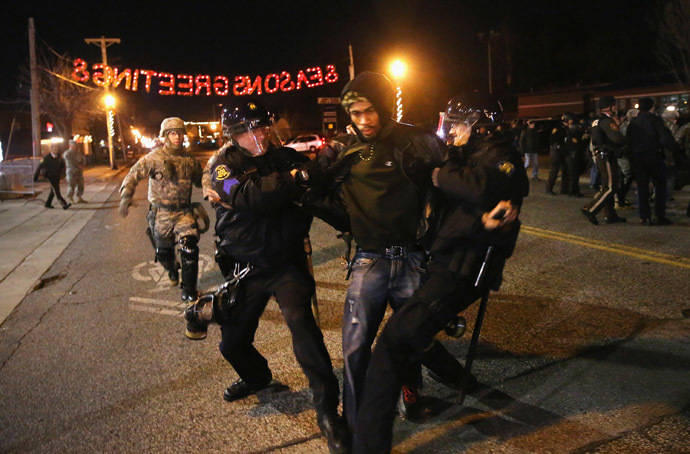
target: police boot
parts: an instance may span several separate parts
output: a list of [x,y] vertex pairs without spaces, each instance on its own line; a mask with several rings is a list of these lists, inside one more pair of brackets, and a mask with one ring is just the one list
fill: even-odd
[[350,446],[350,435],[346,424],[342,418],[338,416],[337,412],[333,411],[329,412],[318,412],[317,417],[317,423],[323,435],[327,442],[330,454],[344,454],[349,452]]

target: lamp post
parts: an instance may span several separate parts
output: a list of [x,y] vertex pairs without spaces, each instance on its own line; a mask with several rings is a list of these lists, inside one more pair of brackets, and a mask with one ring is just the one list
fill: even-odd
[[108,94],[103,98],[106,109],[106,118],[107,134],[109,154],[110,163],[111,169],[117,169],[117,167],[114,158],[113,141],[113,137],[115,133],[114,126],[114,115],[115,99],[112,95]]
[[391,66],[391,73],[396,83],[396,121],[400,122],[402,118],[403,114],[402,94],[402,90],[401,86],[402,80],[406,72],[406,65],[400,60],[395,60]]

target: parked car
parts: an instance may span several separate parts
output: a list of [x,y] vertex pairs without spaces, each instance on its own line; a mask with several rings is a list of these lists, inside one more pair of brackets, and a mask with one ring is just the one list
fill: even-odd
[[309,134],[305,135],[300,135],[288,141],[285,146],[292,148],[299,152],[306,153],[311,155],[315,155],[318,150],[323,147],[324,141],[320,136],[314,134]]

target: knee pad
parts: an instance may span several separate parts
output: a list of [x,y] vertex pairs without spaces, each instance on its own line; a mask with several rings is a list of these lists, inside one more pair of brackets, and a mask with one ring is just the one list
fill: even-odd
[[188,259],[194,260],[198,258],[199,250],[197,243],[198,243],[198,239],[194,236],[191,235],[180,238],[179,243],[180,247],[180,251],[183,258]]

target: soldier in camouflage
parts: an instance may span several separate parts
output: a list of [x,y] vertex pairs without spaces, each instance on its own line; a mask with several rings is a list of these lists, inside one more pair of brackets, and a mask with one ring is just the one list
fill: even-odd
[[70,203],[75,203],[73,198],[76,194],[77,199],[77,203],[87,203],[82,197],[84,190],[84,184],[83,169],[86,160],[83,152],[79,149],[76,141],[70,139],[69,144],[69,148],[62,154],[66,164],[66,178],[68,185],[67,197]]
[[175,256],[175,245],[179,244],[182,266],[182,301],[192,302],[197,296],[198,257],[199,253],[198,243],[199,231],[191,204],[192,184],[201,188],[202,169],[197,160],[184,150],[183,143],[185,128],[183,120],[176,117],[164,119],[161,125],[160,136],[164,142],[163,146],[155,149],[138,160],[124,179],[120,189],[120,215],[126,218],[137,183],[148,177],[148,197],[150,208],[147,217],[149,228],[148,232],[155,247],[157,261],[165,268],[172,284],[177,285],[179,281],[179,265]]

